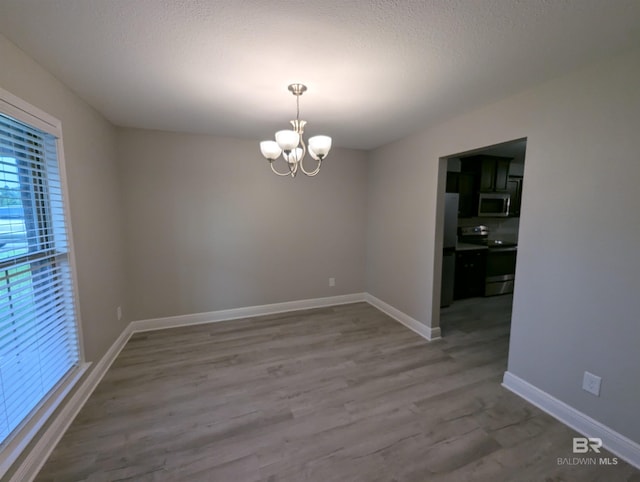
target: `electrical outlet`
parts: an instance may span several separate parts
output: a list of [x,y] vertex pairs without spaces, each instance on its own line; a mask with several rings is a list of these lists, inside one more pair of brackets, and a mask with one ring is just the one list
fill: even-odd
[[116,310],[117,320],[121,320],[122,316],[122,310],[121,306],[118,306]]
[[334,277],[330,277],[329,280],[329,287],[334,287],[335,285],[335,279]]
[[584,373],[583,382],[582,388],[586,391],[596,396],[599,396],[600,392],[601,381],[601,377],[595,375],[589,372],[585,371]]

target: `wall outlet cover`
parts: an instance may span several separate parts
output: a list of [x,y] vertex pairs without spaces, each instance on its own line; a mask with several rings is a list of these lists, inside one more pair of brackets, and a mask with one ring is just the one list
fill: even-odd
[[600,377],[589,372],[585,371],[584,373],[583,382],[582,388],[586,391],[594,395],[599,396],[600,392],[601,381],[601,377]]

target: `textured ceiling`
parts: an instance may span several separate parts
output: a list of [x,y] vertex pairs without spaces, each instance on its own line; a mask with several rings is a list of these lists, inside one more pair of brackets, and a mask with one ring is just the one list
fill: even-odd
[[306,133],[331,135],[338,146],[371,149],[407,134],[428,123],[438,121],[495,100],[585,64],[640,45],[640,0],[369,0],[0,0],[0,31],[117,125],[259,139],[269,138],[295,116],[295,99],[285,88],[292,82],[305,82],[310,89],[301,97],[301,117],[309,122]]

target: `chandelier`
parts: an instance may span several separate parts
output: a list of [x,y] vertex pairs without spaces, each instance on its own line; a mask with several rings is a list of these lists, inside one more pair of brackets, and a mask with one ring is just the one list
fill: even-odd
[[[260,149],[263,156],[268,160],[273,172],[278,175],[295,177],[300,170],[307,176],[315,176],[319,172],[321,164],[331,148],[331,137],[320,135],[308,138],[308,148],[305,144],[303,137],[304,128],[306,121],[299,119],[299,97],[308,89],[305,85],[297,83],[288,86],[288,90],[296,97],[296,119],[289,122],[292,124],[293,130],[282,130],[275,133],[275,141],[269,140],[260,142]],[[304,166],[303,161],[307,152],[317,163],[314,169],[309,171]],[[281,154],[289,171],[281,172],[274,167],[274,162]]]

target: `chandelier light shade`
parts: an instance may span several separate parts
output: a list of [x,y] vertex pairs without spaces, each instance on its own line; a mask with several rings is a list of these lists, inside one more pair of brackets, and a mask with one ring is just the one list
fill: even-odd
[[[299,170],[308,176],[314,176],[318,174],[322,162],[330,151],[332,141],[330,136],[320,135],[309,138],[307,148],[303,136],[306,121],[299,119],[299,98],[308,88],[302,84],[292,84],[287,87],[296,98],[296,119],[290,121],[293,129],[289,130],[281,130],[275,133],[275,140],[265,140],[260,143],[260,149],[262,154],[268,161],[273,172],[278,175],[295,177]],[[315,168],[311,170],[306,169],[303,163],[307,151],[316,164]],[[282,155],[288,170],[283,172],[276,169],[274,162]]]
[[323,135],[319,135],[310,138],[308,142],[309,146],[308,149],[311,156],[314,160],[319,160],[325,157],[328,153],[331,147],[331,137]]

